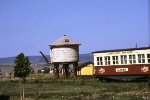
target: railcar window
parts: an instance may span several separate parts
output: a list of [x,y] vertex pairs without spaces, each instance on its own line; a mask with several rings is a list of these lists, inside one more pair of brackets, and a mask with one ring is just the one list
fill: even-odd
[[99,57],[97,57],[97,65],[99,65]]
[[103,61],[101,56],[100,59],[100,65],[103,65]]
[[104,57],[105,59],[105,65],[110,65],[110,56],[106,56]]
[[118,64],[118,56],[112,56],[113,64]]
[[138,54],[138,63],[145,63],[145,55],[143,54]]
[[103,65],[103,62],[102,57],[97,57],[97,65]]
[[130,64],[136,63],[136,60],[135,55],[129,55],[129,60]]
[[121,55],[121,64],[127,64],[127,55]]
[[149,64],[150,62],[150,54],[147,54],[147,58]]

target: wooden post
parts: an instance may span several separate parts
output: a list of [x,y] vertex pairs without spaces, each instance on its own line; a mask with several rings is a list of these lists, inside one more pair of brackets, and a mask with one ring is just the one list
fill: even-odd
[[22,80],[20,80],[19,84],[20,82],[20,100],[24,100],[22,98]]
[[23,82],[22,89],[22,96],[23,100],[25,99],[24,90],[24,84]]

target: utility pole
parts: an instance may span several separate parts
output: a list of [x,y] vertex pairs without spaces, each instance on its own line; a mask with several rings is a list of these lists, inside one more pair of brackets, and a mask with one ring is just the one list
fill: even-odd
[[148,38],[149,44],[148,44],[150,48],[150,0],[148,0]]

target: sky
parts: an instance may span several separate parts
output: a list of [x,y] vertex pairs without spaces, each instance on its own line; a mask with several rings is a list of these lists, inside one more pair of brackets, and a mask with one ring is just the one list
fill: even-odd
[[40,55],[38,51],[44,51],[42,52],[49,55],[49,44],[50,44],[64,35],[64,34],[73,39],[81,43],[80,50],[79,49],[80,54],[90,53],[94,51],[101,50],[117,49],[128,48],[133,48],[137,45],[139,47],[144,47],[149,45],[149,25],[148,4],[148,0],[0,0],[0,58],[7,57],[12,57],[16,56],[22,52],[27,56],[33,56]]

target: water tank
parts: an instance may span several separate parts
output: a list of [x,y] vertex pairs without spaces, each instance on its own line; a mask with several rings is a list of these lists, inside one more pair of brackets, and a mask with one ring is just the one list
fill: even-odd
[[65,35],[64,36],[54,42],[49,45],[50,47],[50,53],[51,63],[67,63],[78,62],[79,60],[79,46],[80,44],[74,40]]

